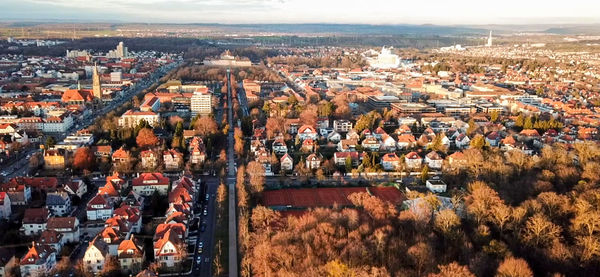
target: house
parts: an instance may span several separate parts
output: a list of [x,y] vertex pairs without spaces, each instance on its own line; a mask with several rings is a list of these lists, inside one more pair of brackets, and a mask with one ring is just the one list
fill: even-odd
[[492,147],[498,147],[501,140],[502,139],[499,133],[495,131],[491,131],[485,138],[486,142]]
[[386,153],[381,159],[381,163],[384,170],[395,170],[399,167],[401,163],[401,159],[394,153]]
[[21,260],[20,263],[20,270],[21,276],[25,277],[27,276],[31,277],[44,276],[53,269],[56,264],[56,254],[54,250],[49,246],[41,245],[40,243],[32,242],[32,246],[28,250]]
[[131,206],[123,203],[120,207],[114,210],[114,215],[122,218],[128,221],[131,227],[131,232],[137,233],[141,232],[142,224],[142,220],[141,213],[138,207]]
[[93,151],[95,156],[97,159],[110,158],[113,153],[112,148],[110,145],[97,145],[99,146],[94,146],[92,147],[92,151]]
[[109,197],[103,194],[97,194],[87,203],[86,210],[87,219],[91,221],[96,220],[105,220],[111,217],[113,212],[113,207]]
[[90,271],[95,274],[99,273],[103,270],[105,261],[108,257],[110,255],[109,252],[107,243],[100,238],[96,237],[90,242],[85,252],[83,259],[83,263],[87,268]]
[[115,166],[125,165],[126,164],[130,162],[131,156],[129,152],[122,147],[120,148],[112,154],[112,161]]
[[65,168],[66,152],[64,149],[49,149],[44,152],[44,168],[47,170],[61,170]]
[[46,208],[55,216],[64,216],[69,214],[71,210],[71,200],[69,196],[66,191],[58,191],[56,192],[48,192],[46,196]]
[[138,177],[132,180],[133,191],[138,194],[144,196],[150,196],[156,191],[161,195],[166,196],[170,182],[169,178],[164,177],[162,173],[141,173]]
[[[357,131],[353,129],[346,133],[346,139],[355,140],[359,141],[360,135],[356,132]],[[368,129],[367,129],[362,132],[368,131]],[[369,136],[364,136],[367,137]],[[370,131],[369,132],[370,134]]]
[[378,127],[373,133],[373,135],[376,139],[381,140],[382,140],[384,135],[388,135],[382,127]]
[[470,138],[465,134],[460,134],[456,137],[455,142],[455,146],[460,149],[465,149],[469,147],[470,145]]
[[448,164],[452,167],[458,167],[466,165],[467,161],[466,157],[465,156],[462,152],[456,152],[448,156]]
[[17,266],[17,259],[14,254],[14,252],[6,248],[0,248],[0,276],[4,277],[5,276],[9,276],[8,273],[11,272],[12,268],[16,266]]
[[399,136],[405,134],[412,134],[412,130],[408,125],[404,124],[403,124],[394,132],[399,135]]
[[435,178],[429,179],[426,182],[426,186],[431,192],[438,193],[442,193],[446,192],[447,188],[447,186],[445,182],[438,177],[433,177]]
[[47,229],[43,231],[40,235],[39,239],[37,240],[40,244],[44,246],[48,246],[56,252],[59,253],[64,245],[64,241],[63,239],[64,235],[56,231]]
[[353,139],[344,139],[346,140],[341,140],[337,145],[337,150],[341,152],[351,152],[356,151],[356,145],[358,144],[357,140]]
[[443,160],[437,152],[433,151],[430,151],[425,157],[425,162],[428,166],[429,168],[436,169],[441,169],[443,162]]
[[410,149],[415,147],[417,143],[415,138],[412,134],[408,133],[403,133],[397,136],[397,148],[400,149]]
[[3,183],[5,184],[0,185],[0,191],[5,192],[8,196],[10,200],[11,205],[25,205],[30,202],[31,196],[31,188],[28,184],[20,183],[22,182],[13,181],[16,179],[12,179],[7,183]]
[[407,167],[411,169],[420,168],[422,163],[422,158],[415,152],[411,152],[405,155],[405,163]]
[[378,140],[373,137],[369,137],[364,139],[361,144],[364,149],[371,151],[379,151],[381,144]]
[[[106,243],[108,247],[108,253],[113,256],[116,256],[117,254],[118,247],[122,240],[128,235],[129,227],[126,221],[121,219],[116,218],[113,220],[108,219],[107,221],[114,221],[112,222],[105,223],[105,227],[94,237],[100,239]],[[120,223],[115,225],[115,220]],[[121,226],[120,224],[124,224]]]
[[306,168],[311,169],[318,169],[321,165],[322,160],[322,156],[319,154],[311,153],[306,159]]
[[79,197],[81,199],[83,196],[87,191],[87,185],[80,179],[73,179],[65,183],[63,188],[68,194]]
[[395,151],[396,149],[396,142],[392,137],[385,133],[380,136],[381,138],[381,149],[387,151]]
[[48,220],[47,227],[48,230],[52,230],[63,234],[64,242],[68,243],[75,242],[79,242],[80,236],[79,220],[75,217],[52,217]]
[[[176,231],[172,229],[168,229],[157,238],[154,242],[153,250],[154,254],[155,260],[160,265],[165,268],[173,267],[177,265],[184,260],[184,250],[185,244],[183,240],[180,236]],[[158,226],[157,228],[157,235],[158,233]]]
[[526,141],[534,139],[541,137],[536,129],[523,129],[519,134],[519,140],[524,141]]
[[290,155],[286,153],[285,155],[281,157],[280,162],[280,166],[281,170],[288,171],[292,171],[293,169],[293,160]]
[[353,167],[357,166],[362,163],[362,159],[364,155],[361,151],[361,153],[354,151],[352,152],[335,152],[334,155],[334,163],[338,166],[342,166],[342,167],[346,165],[346,160],[349,158]]
[[282,139],[278,139],[274,141],[272,145],[272,150],[278,155],[282,155],[288,152],[287,146],[284,140]]
[[310,139],[315,140],[318,138],[318,134],[314,127],[309,125],[302,125],[298,130],[298,136],[300,140]]
[[331,142],[336,143],[340,141],[341,140],[341,136],[338,132],[334,131],[327,135],[327,140]]
[[203,148],[202,148],[198,146],[195,146],[191,149],[190,154],[190,162],[193,164],[199,164],[204,162],[206,158],[206,154]]
[[353,123],[348,120],[341,119],[339,120],[334,120],[333,123],[333,129],[337,132],[346,132],[350,131],[353,127]]
[[11,202],[10,198],[7,193],[2,191],[1,193],[0,191],[0,219],[9,219],[11,215],[12,212],[11,207]]
[[135,274],[141,270],[145,259],[145,255],[143,245],[134,238],[133,234],[129,239],[123,240],[119,245],[117,255],[122,271],[132,274]]
[[22,224],[21,230],[26,236],[30,236],[38,234],[45,230],[47,225],[48,220],[50,217],[50,212],[45,208],[29,208],[25,210],[23,219]]
[[150,169],[154,168],[158,165],[159,159],[158,161],[158,156],[154,151],[150,150],[145,150],[140,153],[140,154],[142,165],[143,168]]
[[165,170],[173,171],[181,169],[181,168],[183,164],[183,154],[178,151],[174,149],[171,149],[163,151],[163,159],[165,167]]

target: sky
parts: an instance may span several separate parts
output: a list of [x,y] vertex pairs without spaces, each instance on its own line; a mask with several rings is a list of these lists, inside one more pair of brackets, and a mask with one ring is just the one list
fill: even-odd
[[373,24],[427,24],[450,25],[513,24],[575,24],[600,23],[600,1],[588,0],[571,0],[567,1],[547,0],[508,0],[496,1],[474,0],[410,0],[236,0],[0,0],[2,7],[0,11],[0,20],[44,20],[113,22],[166,23],[348,23]]

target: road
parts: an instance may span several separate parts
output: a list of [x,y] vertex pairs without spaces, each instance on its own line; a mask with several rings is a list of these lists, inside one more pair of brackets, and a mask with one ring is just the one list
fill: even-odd
[[[218,177],[211,177],[203,178],[207,186],[207,192],[209,195],[208,201],[205,201],[206,194],[202,194],[200,193],[195,204],[200,206],[200,212],[195,215],[201,222],[207,226],[204,232],[197,230],[198,234],[193,259],[193,268],[190,276],[203,276],[210,277],[212,270],[212,262],[215,232],[216,218],[216,193],[219,183]],[[203,252],[199,255],[198,249],[201,242],[203,245]],[[205,206],[207,210],[207,216],[203,216],[202,210]],[[200,258],[200,262],[198,262],[198,258]]]
[[[139,81],[135,86],[135,88],[131,88],[126,91],[123,96],[107,105],[98,111],[94,111],[92,115],[86,118],[82,122],[78,122],[64,133],[55,135],[56,142],[62,142],[67,135],[84,129],[91,125],[97,119],[105,115],[109,112],[129,101],[136,95],[156,82],[169,71],[178,66],[181,62],[176,62],[160,68],[148,76]],[[7,174],[6,178],[12,178],[27,175],[28,167],[28,159],[23,159],[3,169]],[[27,155],[34,153],[36,151],[40,151],[37,149],[32,149],[27,152]]]
[[245,90],[243,87],[243,82],[239,82],[237,94],[238,98],[239,105],[241,108],[244,117],[249,115],[248,107],[248,103]]
[[[234,128],[230,128],[228,135],[228,145],[227,149],[228,167],[227,186],[228,184],[228,241],[229,245],[228,249],[229,257],[229,261],[228,276],[234,277],[238,277],[238,259],[237,255],[238,251],[237,246],[237,217],[236,212],[237,208],[236,193],[236,172],[234,154]],[[228,115],[229,125],[233,127],[233,117],[231,83],[231,74],[230,69],[227,69],[227,85]]]

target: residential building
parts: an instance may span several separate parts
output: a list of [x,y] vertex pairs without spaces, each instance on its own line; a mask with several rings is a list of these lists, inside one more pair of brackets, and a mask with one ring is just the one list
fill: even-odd
[[401,163],[401,159],[394,153],[386,153],[381,159],[381,163],[384,170],[395,170],[399,167]]
[[142,120],[145,120],[149,125],[153,127],[158,125],[160,121],[160,117],[159,114],[151,111],[139,111],[129,110],[120,117],[118,121],[120,127],[125,127],[134,128],[139,125]]
[[436,169],[441,169],[443,162],[443,160],[440,155],[436,152],[434,151],[430,151],[425,157],[425,162],[429,168]]
[[143,245],[136,240],[132,234],[130,238],[122,241],[119,245],[117,257],[119,261],[122,271],[127,273],[134,274],[138,273],[143,267],[143,263],[145,259],[145,255]]
[[44,168],[47,170],[61,170],[65,168],[66,152],[64,149],[49,149],[44,152]]
[[168,189],[170,182],[169,178],[164,177],[162,173],[141,173],[140,176],[132,180],[133,191],[138,194],[144,196],[150,196],[156,191],[161,195],[167,196]]
[[408,168],[413,169],[420,168],[422,163],[422,158],[415,152],[411,152],[405,155],[405,163]]
[[347,132],[351,130],[353,126],[352,122],[348,121],[350,120],[345,120],[342,119],[338,120],[334,120],[333,123],[333,129],[337,132]]
[[66,191],[58,191],[56,192],[48,192],[46,196],[46,208],[55,216],[64,216],[69,214],[71,210],[71,200],[69,196]]
[[193,118],[198,115],[208,115],[212,113],[212,95],[208,88],[204,86],[196,89],[193,94],[191,98],[191,106],[190,110]]
[[290,155],[286,153],[286,154],[283,155],[280,160],[280,166],[281,170],[288,171],[292,171],[293,169],[293,160]]
[[180,170],[183,164],[183,154],[174,149],[171,149],[163,151],[163,160],[165,168],[165,170],[170,171]]
[[433,177],[435,178],[429,179],[426,182],[426,186],[431,192],[438,193],[442,193],[446,192],[447,188],[447,186],[445,182],[438,177]]
[[311,153],[306,159],[306,168],[311,169],[316,169],[320,168],[322,160],[322,156],[319,154]]
[[29,208],[25,210],[23,219],[22,224],[21,230],[26,236],[30,236],[35,235],[40,233],[46,229],[48,220],[50,217],[50,212],[45,208]]
[[75,242],[79,242],[80,236],[79,220],[75,217],[52,217],[48,219],[47,228],[48,230],[52,230],[61,233],[63,236],[64,242],[68,243]]
[[85,252],[83,259],[83,263],[87,268],[87,269],[96,274],[102,271],[104,267],[105,261],[109,256],[109,252],[107,243],[100,238],[96,237],[90,242]]
[[113,208],[112,204],[107,196],[103,194],[98,194],[92,198],[87,204],[86,211],[87,219],[91,221],[96,220],[105,220],[111,217],[113,213]]
[[21,260],[20,263],[20,270],[21,276],[26,277],[32,277],[45,276],[49,271],[53,269],[56,264],[56,254],[54,250],[50,247],[45,245],[41,245],[40,243],[32,242],[32,246],[28,250]]

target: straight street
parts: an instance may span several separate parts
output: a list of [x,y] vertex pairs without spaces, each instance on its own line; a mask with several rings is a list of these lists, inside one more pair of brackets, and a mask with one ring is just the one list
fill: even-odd
[[[229,229],[228,227],[229,237],[229,264],[228,275],[232,277],[238,277],[237,236],[237,218],[236,209],[237,205],[236,196],[236,172],[234,154],[234,129],[233,127],[229,129],[228,138],[228,146],[227,150],[228,160],[228,172],[227,183],[229,192],[228,197]],[[231,89],[231,74],[230,69],[227,69],[227,89],[228,111],[229,126],[233,126],[232,92]]]

